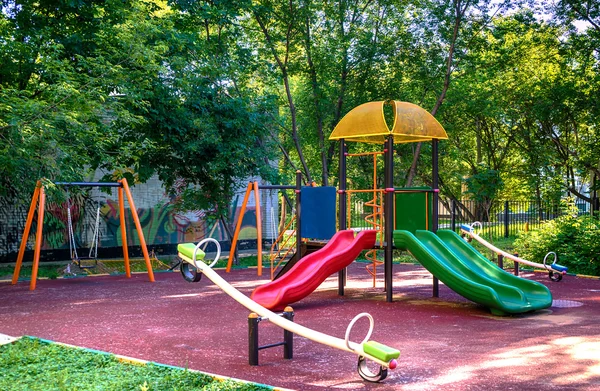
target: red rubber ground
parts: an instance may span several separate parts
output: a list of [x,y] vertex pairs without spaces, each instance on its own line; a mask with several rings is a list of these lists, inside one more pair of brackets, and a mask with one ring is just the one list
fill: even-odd
[[[522,316],[494,317],[485,309],[469,302],[440,284],[440,299],[431,299],[431,276],[422,267],[407,265],[395,266],[394,303],[385,303],[383,290],[371,288],[370,278],[361,263],[349,267],[349,278],[345,297],[337,297],[337,276],[331,277],[314,293],[294,306],[296,322],[343,339],[347,324],[357,313],[370,312],[376,320],[372,339],[402,350],[398,368],[381,384],[363,383],[356,371],[356,356],[295,336],[294,360],[282,360],[282,348],[263,350],[260,354],[260,367],[250,367],[247,363],[247,310],[222,292],[206,278],[195,284],[185,282],[178,273],[157,273],[155,283],[148,282],[146,274],[138,274],[130,279],[120,276],[108,276],[39,281],[37,291],[30,292],[25,281],[13,286],[8,282],[0,283],[0,333],[13,336],[28,335],[162,363],[186,367],[278,386],[302,390],[344,389],[353,390],[600,390],[600,281],[566,276],[560,283],[551,282],[542,273],[526,274],[550,287],[557,305],[550,309]],[[248,296],[254,287],[268,280],[257,277],[255,268],[220,274]],[[261,345],[281,341],[283,331],[266,321],[260,324]],[[361,342],[368,322],[364,319],[358,322],[352,334],[352,341]]]

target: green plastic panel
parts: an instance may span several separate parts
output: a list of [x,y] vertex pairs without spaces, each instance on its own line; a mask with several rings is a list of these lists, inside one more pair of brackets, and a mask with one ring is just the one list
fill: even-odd
[[395,230],[405,230],[414,233],[418,230],[431,230],[433,219],[432,220],[433,206],[433,194],[430,188],[417,187],[396,189],[395,198]]

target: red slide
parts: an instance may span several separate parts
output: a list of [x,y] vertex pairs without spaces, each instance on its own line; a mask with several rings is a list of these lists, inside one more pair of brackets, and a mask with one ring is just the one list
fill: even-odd
[[374,248],[377,232],[373,230],[361,231],[355,238],[353,230],[338,231],[323,248],[306,256],[296,263],[288,272],[278,279],[258,287],[252,292],[251,299],[268,309],[275,311],[282,311],[287,305],[302,299],[314,291],[326,278],[351,264],[362,250]]

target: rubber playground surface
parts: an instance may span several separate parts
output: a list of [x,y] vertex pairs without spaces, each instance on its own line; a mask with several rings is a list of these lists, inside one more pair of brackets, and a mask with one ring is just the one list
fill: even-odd
[[[149,283],[146,274],[135,274],[130,280],[123,276],[106,276],[37,281],[37,290],[30,292],[26,281],[13,286],[8,282],[0,282],[0,333],[12,336],[28,335],[160,363],[174,365],[281,387],[303,390],[588,390],[600,390],[600,280],[567,276],[560,282],[552,282],[542,273],[526,273],[521,275],[543,282],[552,292],[555,304],[549,309],[519,316],[501,317],[492,316],[487,309],[468,301],[440,284],[440,298],[431,298],[431,276],[423,267],[412,265],[394,265],[394,303],[386,303],[381,277],[375,289],[361,262],[350,265],[345,297],[337,296],[337,274],[329,278],[312,294],[294,305],[295,321],[305,326],[343,339],[348,324],[356,314],[368,312],[375,318],[375,326],[371,339],[399,349],[401,353],[398,368],[389,372],[388,378],[378,384],[364,382],[356,372],[356,356],[295,336],[294,341],[294,359],[284,361],[281,347],[260,350],[259,367],[248,366],[247,310],[224,293],[206,278],[197,283],[186,283],[178,273],[156,273],[156,283]],[[218,272],[229,282],[248,296],[255,287],[268,281],[268,269],[262,277],[256,277],[256,268]],[[260,345],[281,342],[284,331],[266,321],[260,323]],[[360,319],[351,333],[351,340],[361,342],[368,328],[367,319]]]

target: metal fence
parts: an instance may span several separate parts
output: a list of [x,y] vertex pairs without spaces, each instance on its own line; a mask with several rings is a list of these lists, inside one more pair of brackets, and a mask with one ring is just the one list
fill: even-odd
[[[476,221],[481,222],[486,231],[486,234],[496,238],[515,236],[521,231],[539,228],[543,222],[554,219],[565,213],[565,207],[558,202],[533,201],[519,201],[501,200],[487,204],[469,200],[451,200],[439,199],[439,228],[458,231],[461,224],[470,224]],[[363,218],[373,212],[365,205],[363,200],[356,199],[352,203],[349,223],[352,228],[370,228]],[[593,211],[591,203],[578,199],[575,204],[579,215],[592,215]]]
[[[476,221],[481,222],[488,234],[494,237],[508,237],[516,235],[521,231],[538,228],[543,222],[557,218],[566,212],[565,206],[557,202],[531,201],[512,201],[506,200],[493,202],[489,204],[479,203],[472,200],[451,201],[440,200],[439,211],[439,227],[454,230],[460,229],[460,224],[470,224]],[[590,203],[578,199],[575,204],[579,215],[592,214],[593,210]]]

